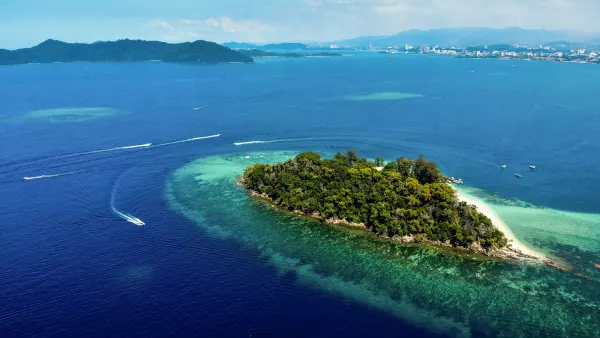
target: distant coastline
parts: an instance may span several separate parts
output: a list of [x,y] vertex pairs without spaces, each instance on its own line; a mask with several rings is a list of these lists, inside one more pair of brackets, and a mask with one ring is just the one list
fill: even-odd
[[266,51],[259,49],[242,49],[237,50],[242,54],[252,58],[299,58],[322,57],[339,57],[344,55],[339,53],[327,52],[303,53],[300,53],[296,51],[288,52],[282,52],[284,53],[276,52]]

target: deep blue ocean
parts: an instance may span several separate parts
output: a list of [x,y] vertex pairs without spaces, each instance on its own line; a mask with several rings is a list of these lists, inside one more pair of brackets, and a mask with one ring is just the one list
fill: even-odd
[[[591,263],[600,263],[599,217],[600,165],[600,66],[543,62],[474,60],[412,55],[378,55],[365,53],[347,57],[260,61],[252,65],[231,64],[211,66],[161,63],[113,64],[80,63],[0,66],[0,335],[4,337],[108,337],[223,336],[227,337],[454,336],[453,331],[433,330],[353,295],[328,292],[325,288],[298,282],[297,272],[283,271],[266,256],[263,246],[211,235],[189,217],[172,209],[164,195],[172,173],[194,160],[215,156],[287,150],[332,152],[356,149],[362,156],[387,158],[425,156],[439,163],[445,174],[462,178],[467,184],[497,198],[563,214],[580,215],[595,232],[577,233],[577,223],[564,226],[576,238],[567,243],[531,237],[523,240],[568,261],[596,281],[574,281],[588,284],[581,292],[598,287],[600,276]],[[212,200],[195,201],[206,225],[229,219],[226,213],[239,213],[235,206],[218,209]],[[113,209],[142,219],[147,225],[139,228],[115,213]],[[591,305],[583,315],[599,316],[598,298],[586,298]],[[380,93],[409,93],[421,96],[401,99]],[[328,265],[322,274],[337,275],[334,265]],[[598,332],[593,319],[591,324],[588,336]],[[189,139],[217,134],[221,137],[195,140]],[[498,337],[500,331],[485,331],[485,335]],[[528,170],[530,164],[538,166],[534,173]],[[272,143],[237,143],[280,140]],[[149,143],[153,146],[121,148]],[[434,309],[419,301],[430,313]],[[23,181],[24,176],[39,178]]]

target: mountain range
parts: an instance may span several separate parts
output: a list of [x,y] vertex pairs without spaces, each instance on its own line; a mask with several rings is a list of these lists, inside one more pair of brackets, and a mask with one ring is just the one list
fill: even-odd
[[436,45],[448,47],[465,47],[492,44],[509,44],[536,45],[558,41],[567,41],[571,43],[581,43],[598,44],[600,33],[593,33],[570,31],[544,30],[533,30],[518,28],[495,29],[491,28],[442,28],[444,29],[420,30],[410,30],[389,36],[368,36],[330,42],[339,46],[367,46],[371,44],[375,47],[383,47],[408,44],[413,46],[424,45]]

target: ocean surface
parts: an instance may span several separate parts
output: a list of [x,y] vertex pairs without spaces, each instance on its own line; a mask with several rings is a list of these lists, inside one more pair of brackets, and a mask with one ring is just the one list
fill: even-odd
[[[441,57],[361,53],[346,57],[261,60],[252,65],[235,64],[211,66],[154,63],[106,64],[89,63],[0,66],[0,337],[128,336],[133,337],[198,336],[254,337],[405,336],[438,337],[600,337],[600,270],[593,266],[600,263],[600,99],[600,67],[594,65],[540,62],[460,59]],[[368,158],[426,157],[437,162],[446,175],[462,178],[466,184],[462,191],[489,204],[523,243],[568,267],[567,273],[543,265],[495,260],[424,245],[397,245],[362,233],[290,216],[249,198],[234,182],[246,166],[258,161],[271,164],[307,150],[331,154],[349,148]]]

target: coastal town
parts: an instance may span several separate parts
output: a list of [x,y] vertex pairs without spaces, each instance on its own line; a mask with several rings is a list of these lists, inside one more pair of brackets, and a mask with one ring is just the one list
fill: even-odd
[[[463,48],[453,47],[442,47],[435,45],[412,46],[407,44],[402,46],[389,46],[385,48],[377,48],[370,44],[365,50],[376,51],[385,54],[420,54],[449,55],[461,58],[498,59],[503,59],[512,60],[516,59],[527,60],[540,60],[560,62],[593,63],[600,64],[600,48],[590,48],[588,47],[574,48],[568,43],[532,46],[515,44],[511,45],[504,44]],[[334,50],[337,46],[329,46]]]

